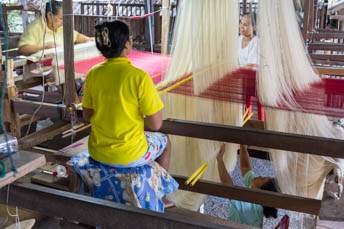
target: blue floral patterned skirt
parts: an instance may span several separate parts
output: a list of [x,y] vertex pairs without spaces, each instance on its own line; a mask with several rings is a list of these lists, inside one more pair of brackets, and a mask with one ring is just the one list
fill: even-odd
[[120,168],[103,164],[92,159],[89,155],[87,151],[83,151],[83,152],[73,157],[71,161],[74,169],[81,177],[83,181],[90,189],[93,197],[104,199],[141,208],[149,209],[153,211],[164,212],[164,205],[162,198],[167,194],[174,192],[178,189],[178,183],[171,177],[167,171],[154,161],[150,161],[146,164],[138,167]]

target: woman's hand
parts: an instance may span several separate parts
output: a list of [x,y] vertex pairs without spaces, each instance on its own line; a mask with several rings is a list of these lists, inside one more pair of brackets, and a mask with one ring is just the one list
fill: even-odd
[[257,70],[257,65],[255,64],[246,64],[248,65],[244,65],[243,68],[251,70]]
[[43,48],[41,49],[50,49],[55,47],[55,46],[54,42],[49,42],[45,43]]
[[228,185],[233,185],[233,182],[231,177],[226,168],[225,164],[223,160],[223,158],[225,151],[225,144],[222,144],[219,151],[217,155],[217,165],[220,179],[223,184]]
[[95,37],[89,37],[88,40],[88,42],[95,41]]
[[223,161],[223,157],[225,152],[225,144],[222,144],[216,158],[217,158],[218,161]]
[[243,150],[247,150],[248,146],[246,145],[240,145],[240,149]]

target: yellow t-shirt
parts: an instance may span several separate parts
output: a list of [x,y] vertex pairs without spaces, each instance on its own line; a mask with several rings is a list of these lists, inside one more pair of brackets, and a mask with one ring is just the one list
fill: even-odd
[[149,116],[154,114],[161,110],[164,106],[154,85],[151,78],[148,74],[132,65],[129,59],[125,58],[111,58],[91,69],[87,76],[84,91],[83,102],[83,107],[93,109],[94,112],[91,118],[91,122],[92,128],[88,143],[90,156],[97,161],[108,164],[126,165],[139,159],[144,155],[148,147],[147,141],[144,134],[144,116]]
[[[34,45],[43,46],[43,40],[45,44],[46,43],[54,43],[54,32],[46,26],[46,24],[42,17],[38,17],[40,18],[35,19],[26,29],[21,37],[19,42],[18,47],[21,47],[25,45]],[[63,27],[60,27],[55,33],[56,46],[63,46]],[[78,40],[79,34],[77,31],[74,31],[74,42],[78,44]]]

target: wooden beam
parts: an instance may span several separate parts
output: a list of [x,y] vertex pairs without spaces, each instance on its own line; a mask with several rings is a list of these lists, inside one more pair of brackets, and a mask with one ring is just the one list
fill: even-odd
[[339,66],[343,65],[344,67],[344,62],[342,61],[325,60],[318,59],[312,59],[312,60],[314,64],[314,65],[319,66],[325,66],[323,65],[327,66],[325,65],[330,66]]
[[310,54],[310,57],[314,60],[322,60],[333,61],[344,62],[344,55],[333,55],[317,54]]
[[64,102],[67,107],[74,103],[77,103],[77,95],[75,85],[75,81],[74,58],[74,30],[73,7],[73,0],[64,0],[63,3],[63,24],[64,46],[64,53],[65,73],[64,96],[65,100]]
[[308,32],[312,32],[314,30],[315,24],[314,26],[315,22],[315,1],[317,0],[310,0],[310,4],[309,8],[310,6],[309,23]]
[[[52,217],[60,217],[70,221],[76,221],[93,226],[99,226],[103,228],[116,228],[127,229],[138,228],[142,229],[163,228],[204,229],[210,228],[213,229],[254,229],[251,227],[235,223],[225,220],[186,210],[183,210],[179,213],[178,209],[169,210],[163,214],[154,212],[104,200],[77,194],[44,187],[37,185],[36,184],[15,184],[10,187],[9,200],[7,204],[36,211]],[[7,203],[7,189],[0,189],[0,202]]]
[[[43,91],[35,90],[31,89],[28,89],[21,91],[22,96],[20,97],[26,100],[34,101],[38,102],[42,101]],[[61,93],[57,91],[56,93],[55,91],[53,92],[45,91],[44,96],[44,100],[43,102],[47,103],[58,104],[62,102],[62,97]]]
[[11,106],[11,100],[16,98],[17,94],[17,92],[14,78],[13,74],[14,68],[14,63],[13,59],[9,59],[8,61],[7,59],[7,74],[6,72],[7,78],[7,94],[6,94],[4,103],[7,104],[3,107],[6,107],[5,111],[7,111],[4,113],[10,117],[10,126],[11,134],[16,137],[19,138],[21,137],[21,129],[19,116],[18,114],[14,112],[13,106]]
[[321,25],[320,29],[325,29],[327,22],[327,14],[328,4],[325,4],[323,7],[322,11],[321,20]]
[[[309,136],[272,131],[238,127],[197,122],[178,120],[164,120],[163,125],[160,131],[167,134],[211,140],[225,142],[244,144],[252,146],[262,147],[292,151],[340,158],[344,158],[343,150],[344,146],[344,141],[342,140],[323,138],[321,137]],[[78,134],[85,136],[89,133],[90,129],[87,129]],[[50,145],[45,145],[45,147],[50,147]],[[251,152],[254,154],[260,152]],[[53,141],[51,144],[55,144]]]
[[[317,155],[334,157],[339,158],[344,158],[344,154],[342,150],[344,147],[344,141],[342,140],[311,136],[287,133],[265,130],[261,130],[231,126],[188,121],[168,119],[170,120],[164,120],[163,125],[160,131],[167,134],[190,137],[218,141],[242,144],[253,146],[277,149]],[[55,136],[62,133],[62,131],[53,135]],[[84,131],[86,134],[90,131],[88,129]]]
[[311,36],[313,40],[328,39],[344,39],[344,32],[318,32],[316,33],[312,33]]
[[175,135],[225,142],[228,142],[253,146],[263,147],[311,154],[325,156],[340,158],[344,158],[343,148],[344,150],[344,140],[333,139],[311,136],[278,132],[266,130],[258,130],[233,126],[204,123],[178,120],[165,120],[160,131],[164,133]]
[[6,177],[0,178],[0,189],[7,185],[12,183],[18,179],[24,176],[38,168],[43,166],[46,162],[44,155],[36,153],[24,151],[19,151],[12,155],[13,162],[16,167],[17,171],[16,175],[12,172],[14,171],[10,171],[10,165],[9,160],[6,160],[6,166],[8,171],[5,176]]
[[23,10],[23,5],[11,5],[7,6],[4,6],[3,9],[5,12],[5,14],[8,14],[7,11],[11,11],[16,10],[20,11]]
[[[145,38],[148,45],[149,43],[149,50],[154,49],[155,39],[154,20],[154,16],[150,16],[145,19]],[[152,0],[144,0],[145,10],[145,12],[146,14],[151,13],[154,11],[154,4]],[[150,38],[152,38],[152,43],[150,39]]]
[[247,0],[243,0],[242,3],[243,16],[245,14],[247,14]]
[[320,42],[316,42],[308,45],[308,50],[311,51],[321,50],[338,51],[344,51],[344,44],[332,43]]
[[170,4],[170,0],[162,0],[162,21],[161,40],[161,53],[166,55],[167,53],[168,55],[168,48],[169,40],[168,42],[170,23]]
[[310,9],[311,5],[310,6],[312,0],[305,0],[304,3],[304,10],[303,8],[304,14],[303,27],[302,32],[304,40],[307,41],[309,28]]
[[70,124],[62,121],[58,122],[57,122],[51,126],[43,129],[37,132],[31,134],[22,138],[18,141],[20,150],[21,149],[28,149],[43,142],[47,141],[53,138],[57,135],[71,128]]
[[60,119],[62,118],[62,114],[65,110],[65,106],[61,105],[46,103],[37,102],[24,100],[16,99],[17,100],[12,100],[12,104],[14,112],[20,114],[34,114],[35,112],[35,116],[41,117],[52,118],[56,118]]
[[343,33],[343,31],[335,29],[319,29],[316,31],[320,32],[329,33]]
[[319,74],[326,75],[327,75],[344,76],[344,69],[341,67],[316,67],[316,71],[317,70]]
[[314,215],[318,215],[320,211],[321,205],[321,200],[306,198],[290,195],[275,192],[271,192],[263,190],[257,189],[248,188],[236,186],[228,186],[213,182],[202,180],[198,182],[192,187],[185,185],[186,177],[178,176],[173,176],[179,184],[179,189],[205,194],[236,200],[259,204],[265,206],[279,208],[294,211],[306,213]]

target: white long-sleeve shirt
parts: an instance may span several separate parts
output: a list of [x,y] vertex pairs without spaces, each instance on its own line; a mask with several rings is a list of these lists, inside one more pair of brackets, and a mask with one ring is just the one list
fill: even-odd
[[248,64],[258,64],[258,40],[256,36],[253,37],[249,43],[245,48],[242,48],[243,37],[241,34],[239,37],[239,46],[240,44],[239,53],[239,64],[240,66],[244,66]]

